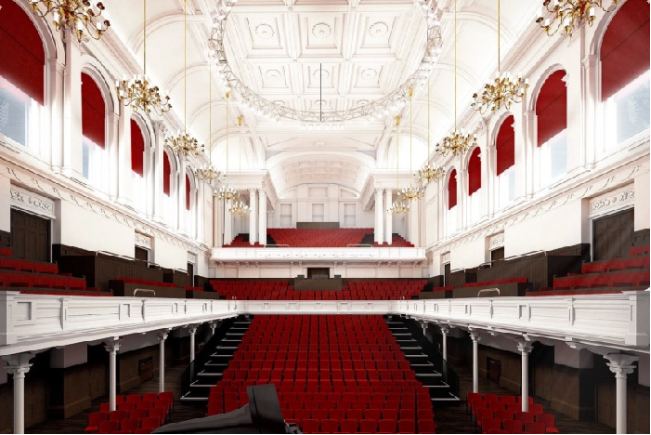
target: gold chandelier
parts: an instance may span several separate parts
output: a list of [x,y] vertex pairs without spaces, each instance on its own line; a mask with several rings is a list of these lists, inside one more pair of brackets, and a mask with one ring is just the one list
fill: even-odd
[[[79,43],[83,40],[85,35],[92,37],[98,41],[110,26],[109,20],[105,18],[103,21],[99,19],[105,8],[102,2],[96,2],[94,6],[89,0],[29,0],[30,6],[37,14],[43,18],[52,12],[53,18],[52,23],[57,30],[61,30],[69,27],[74,33]],[[44,5],[45,12],[39,8],[40,3]]]
[[440,167],[432,167],[429,162],[430,150],[430,88],[429,77],[427,83],[427,96],[428,100],[427,111],[427,119],[428,133],[427,137],[428,145],[426,163],[417,173],[416,175],[418,182],[425,186],[427,186],[432,180],[437,182],[444,177],[445,171]]
[[467,134],[463,131],[459,131],[457,128],[457,0],[455,0],[454,23],[454,68],[455,72],[454,89],[454,110],[455,122],[454,131],[449,135],[443,138],[442,142],[436,144],[436,151],[443,156],[451,155],[456,156],[466,153],[472,147],[477,146],[476,137],[475,135]]
[[[580,26],[586,21],[591,27],[596,19],[595,12],[595,8],[599,8],[605,12],[612,12],[618,4],[620,0],[612,0],[609,9],[603,8],[603,0],[544,0],[543,5],[544,9],[552,15],[552,20],[543,18],[543,8],[536,21],[545,32],[550,36],[556,34],[561,28],[565,35],[571,37],[575,26]],[[558,21],[555,26],[552,24]]]
[[[403,189],[398,193],[398,197],[401,201],[405,201],[408,203],[413,200],[419,200],[423,198],[425,194],[424,189],[417,185],[410,183],[409,186]],[[410,104],[410,163],[409,161],[410,169],[410,174],[412,173],[413,151],[413,88],[409,88]]]
[[501,41],[501,19],[500,0],[497,0],[497,12],[498,16],[497,23],[497,37],[498,41],[497,48],[497,57],[498,61],[497,74],[494,80],[485,85],[481,96],[476,93],[472,95],[474,102],[470,105],[477,110],[483,115],[490,110],[490,112],[494,112],[504,106],[508,111],[513,103],[520,103],[526,92],[526,88],[529,87],[528,80],[524,79],[519,75],[513,80],[508,72],[505,73],[501,71],[501,53],[500,49]]
[[183,154],[186,158],[190,155],[201,156],[205,145],[199,145],[198,141],[187,132],[187,11],[186,13],[187,0],[184,0],[184,85],[184,130],[178,132],[176,136],[165,139],[166,144],[172,148],[173,152],[178,155]]
[[146,0],[143,0],[143,75],[135,75],[133,79],[128,80],[116,81],[116,88],[118,96],[125,106],[129,106],[136,110],[141,110],[148,114],[153,110],[159,115],[169,111],[172,107],[169,102],[170,98],[167,93],[162,97],[158,86],[150,86],[146,76],[146,22]]
[[395,117],[396,127],[396,186],[399,193],[397,195],[397,201],[392,203],[388,210],[391,214],[395,214],[399,215],[408,213],[410,210],[409,204],[402,201],[401,197],[399,175],[399,133],[399,127],[401,119],[400,115]]
[[219,183],[220,185],[222,175],[220,171],[216,169],[212,166],[212,60],[209,60],[209,162],[209,166],[205,168],[200,168],[195,171],[195,176],[200,180],[209,184],[214,190]]
[[[242,116],[238,116],[237,120],[239,132],[239,140],[238,163],[238,183],[241,187],[242,157],[242,150],[241,129],[243,118]],[[238,198],[231,206],[229,210],[232,214],[241,215],[246,215],[251,211],[248,205],[244,204],[239,198],[239,193]]]
[[229,209],[229,211],[233,214],[240,215],[244,215],[249,214],[250,210],[249,206],[245,204],[242,201],[238,200],[233,203]]
[[224,174],[224,183],[220,189],[217,196],[218,200],[222,200],[231,202],[239,200],[239,193],[233,188],[226,183],[226,178],[228,173],[229,159],[229,108],[230,92],[227,92],[225,96],[226,100],[226,171]]

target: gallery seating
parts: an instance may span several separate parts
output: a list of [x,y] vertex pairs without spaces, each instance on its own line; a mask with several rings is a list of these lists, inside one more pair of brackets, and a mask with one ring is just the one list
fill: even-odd
[[174,392],[162,392],[160,393],[153,393],[122,395],[116,396],[117,411],[109,412],[109,403],[100,403],[100,411],[90,413],[86,432],[91,433],[140,433],[150,433],[160,426],[166,423],[173,407],[174,399]]
[[477,425],[483,433],[510,433],[514,434],[527,433],[558,433],[555,423],[554,414],[545,414],[542,405],[534,403],[533,398],[529,397],[529,412],[522,412],[521,396],[489,394],[473,393],[467,393],[467,408],[472,415]]

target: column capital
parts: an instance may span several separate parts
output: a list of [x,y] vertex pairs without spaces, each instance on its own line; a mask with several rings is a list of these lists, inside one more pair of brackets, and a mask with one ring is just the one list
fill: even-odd
[[110,353],[119,351],[121,343],[121,340],[117,337],[112,337],[114,338],[105,339],[104,342],[105,350]]
[[157,336],[159,341],[165,341],[169,334],[169,332],[172,330],[168,329],[165,329],[157,331]]
[[618,377],[626,378],[627,375],[633,373],[635,367],[635,363],[639,358],[637,355],[633,355],[620,353],[614,353],[610,354],[604,355],[604,358],[608,361],[607,364],[612,372]]
[[475,342],[479,342],[481,339],[480,331],[471,329],[468,331],[470,336],[471,340]]
[[3,360],[7,361],[6,371],[10,374],[15,378],[24,378],[26,373],[28,373],[32,365],[28,362],[36,355],[28,352],[18,354],[3,356],[2,357]]
[[186,328],[190,334],[195,334],[197,330],[199,325],[187,325]]
[[519,351],[523,354],[530,354],[533,348],[533,342],[527,340],[523,338],[518,338],[520,339],[516,339],[518,352]]
[[450,330],[454,328],[453,327],[449,325],[439,325],[440,329],[443,334],[445,334],[449,333]]

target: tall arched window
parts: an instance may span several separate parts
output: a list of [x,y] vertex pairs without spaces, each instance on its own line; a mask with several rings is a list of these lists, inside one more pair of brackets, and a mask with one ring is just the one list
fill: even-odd
[[469,198],[467,215],[470,223],[476,222],[479,218],[481,214],[481,151],[479,147],[476,147],[472,152],[468,162],[468,192]]
[[445,235],[451,235],[457,230],[457,202],[458,198],[457,193],[457,172],[455,168],[450,172],[447,186],[448,202],[447,208],[448,208],[445,218]]
[[515,147],[514,116],[510,114],[502,123],[496,137],[496,174],[498,178],[497,186],[498,206],[501,209],[514,199],[515,193],[515,172],[514,168],[515,162]]
[[163,160],[163,193],[170,198],[171,194],[171,165],[169,155],[164,151]]
[[550,75],[546,80],[539,93],[536,102],[537,130],[537,145],[539,149],[539,186],[546,186],[566,172],[567,162],[567,139],[566,135],[567,123],[567,89],[564,79],[566,74],[564,70],[559,70]]
[[650,79],[649,67],[650,63],[649,35],[650,29],[649,23],[650,19],[649,4],[644,0],[628,0],[617,10],[604,35],[600,52],[602,78],[601,87],[601,98],[604,103],[606,135],[605,148],[611,148],[649,128],[650,111],[649,107]]
[[0,24],[0,136],[19,145],[37,149],[39,141],[38,117],[40,113],[39,109],[44,103],[44,75],[45,55],[44,46],[39,34],[27,13],[11,0],[0,0],[1,17]]
[[145,138],[139,123],[132,118],[130,121],[131,139],[131,155],[132,181],[131,185],[133,205],[143,212],[146,208],[147,189],[144,175],[144,166]]
[[191,184],[189,174],[186,174],[185,181],[185,192],[186,210],[189,211],[191,210]]
[[106,159],[104,150],[106,142],[106,104],[101,90],[93,78],[86,73],[82,73],[81,78],[82,82],[81,86],[82,100],[82,132],[83,154],[82,161],[84,177],[94,186],[101,189],[104,187],[103,182],[103,170],[105,167]]

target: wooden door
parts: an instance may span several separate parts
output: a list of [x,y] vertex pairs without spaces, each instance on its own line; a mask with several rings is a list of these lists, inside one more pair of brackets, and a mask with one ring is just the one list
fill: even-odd
[[23,258],[34,261],[49,262],[51,245],[50,234],[50,220],[46,219],[11,208],[11,230],[13,255],[18,258]]
[[632,208],[594,220],[593,223],[593,261],[606,260],[628,256],[628,250],[633,245],[634,227],[634,209]]

